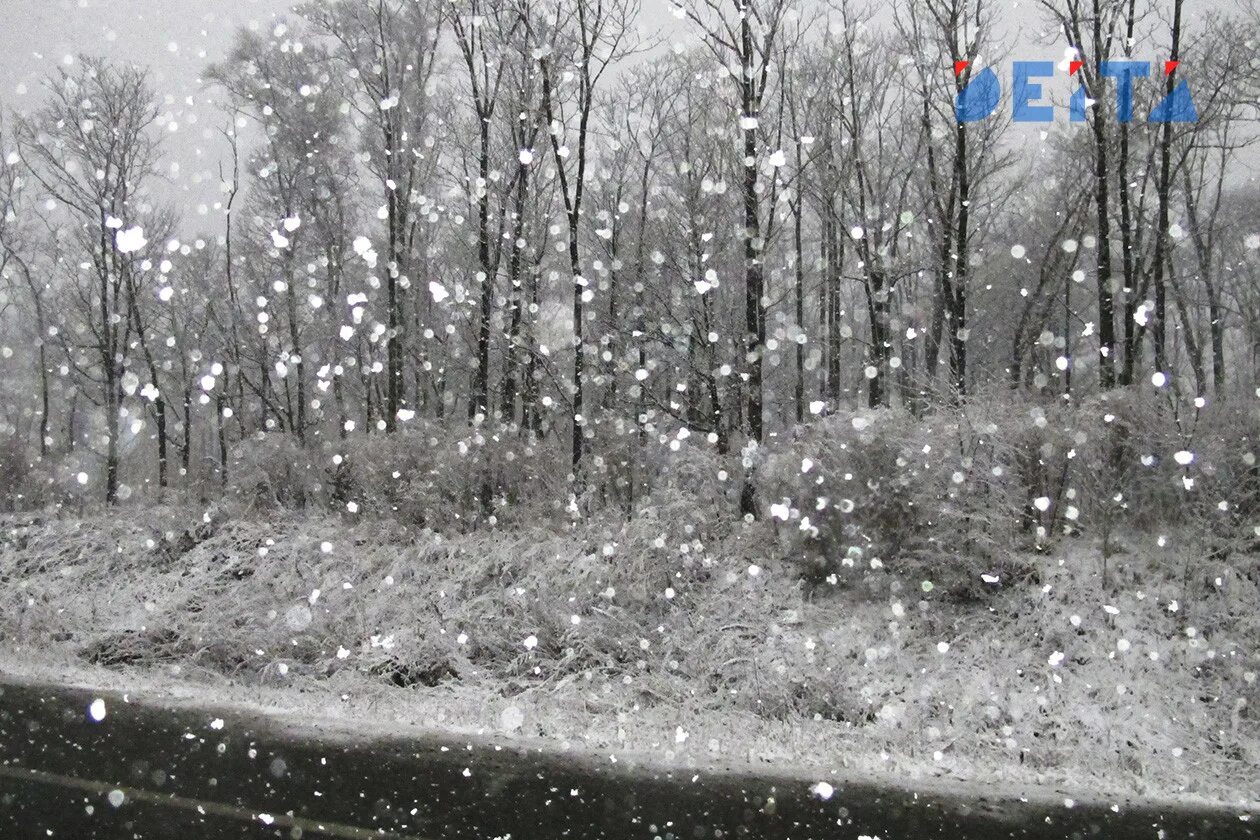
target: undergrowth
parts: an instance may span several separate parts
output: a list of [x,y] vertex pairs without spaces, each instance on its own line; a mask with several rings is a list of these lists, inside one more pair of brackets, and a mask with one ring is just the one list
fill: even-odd
[[1052,553],[1025,550],[1011,564],[1027,572],[979,602],[923,576],[922,565],[855,564],[833,582],[802,584],[797,558],[771,524],[731,522],[704,529],[680,517],[598,518],[565,529],[543,524],[450,535],[403,524],[298,514],[261,517],[220,508],[193,511],[167,506],[131,516],[10,516],[0,532],[0,643],[50,643],[104,667],[182,664],[261,684],[347,679],[423,691],[444,684],[470,685],[504,698],[564,700],[580,715],[615,715],[632,708],[657,708],[696,718],[731,712],[784,723],[812,721],[850,738],[854,750],[914,757],[945,768],[1020,767],[1031,773],[1070,773],[1073,767],[1107,768],[1136,791],[1242,792],[1260,769],[1256,643],[1260,636],[1255,569],[1199,551],[1195,544],[1126,534],[1127,552],[1110,558],[1109,582],[1102,584],[1103,557],[1094,542],[1067,539]]

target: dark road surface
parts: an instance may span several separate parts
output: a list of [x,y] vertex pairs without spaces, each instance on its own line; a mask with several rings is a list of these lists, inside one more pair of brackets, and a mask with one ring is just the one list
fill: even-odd
[[[1260,837],[1260,817],[1227,809],[1177,810],[1140,806],[1033,804],[1011,799],[915,792],[832,780],[835,792],[824,802],[800,779],[630,767],[628,762],[540,752],[519,746],[495,747],[459,739],[367,738],[235,710],[163,705],[162,699],[62,686],[33,685],[0,674],[0,838],[388,838],[467,839],[688,840],[759,839],[997,840],[1001,838],[1219,840]],[[89,709],[97,698],[104,700],[105,716],[97,722]]]

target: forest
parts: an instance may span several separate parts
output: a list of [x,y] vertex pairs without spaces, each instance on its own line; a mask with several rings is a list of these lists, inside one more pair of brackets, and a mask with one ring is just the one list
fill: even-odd
[[[147,67],[82,54],[47,78],[37,107],[3,112],[0,134],[0,564],[3,646],[52,637],[78,660],[108,667],[185,663],[219,674],[369,683],[520,697],[595,714],[659,709],[675,747],[720,712],[750,716],[766,741],[816,725],[878,766],[948,765],[965,776],[1019,764],[1034,778],[1115,773],[1150,791],[1238,799],[1260,764],[1260,563],[1260,265],[1257,8],[1166,0],[1035,0],[1010,10],[986,0],[683,0],[649,15],[631,0],[314,0],[260,26],[244,26],[201,76],[219,111],[204,173],[219,199],[199,213],[171,198],[171,117]],[[1040,98],[1056,105],[1053,123],[1012,121],[1011,62],[1051,57],[1058,63]],[[1009,97],[986,119],[961,122],[954,107],[967,83],[992,66]],[[1195,121],[1150,122],[1147,115],[1184,80],[1194,97]],[[1132,116],[1106,62],[1150,61],[1150,77],[1132,79]]]

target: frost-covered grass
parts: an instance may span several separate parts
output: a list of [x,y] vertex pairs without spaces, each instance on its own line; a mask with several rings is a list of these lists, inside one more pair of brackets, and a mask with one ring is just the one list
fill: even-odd
[[10,516],[0,532],[0,641],[9,657],[40,657],[168,674],[177,667],[183,678],[291,694],[332,708],[352,697],[388,717],[717,762],[776,760],[817,769],[1026,782],[1118,796],[1188,797],[1254,803],[1260,770],[1259,597],[1254,556],[1215,561],[1172,535],[1163,543],[1127,534],[1102,583],[1102,559],[1093,542],[1068,540],[1049,553],[1013,557],[1023,574],[996,587],[984,600],[959,600],[943,587],[880,566],[807,588],[770,524],[736,524],[707,534],[654,517],[597,520],[562,530],[546,523],[447,535],[385,522],[278,512],[268,517],[219,510],[149,509],[65,519],[50,515]]

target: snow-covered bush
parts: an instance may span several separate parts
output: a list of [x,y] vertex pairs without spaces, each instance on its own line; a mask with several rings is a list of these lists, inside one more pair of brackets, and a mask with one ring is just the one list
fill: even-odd
[[13,511],[37,508],[49,503],[55,494],[55,483],[38,457],[33,457],[18,438],[5,435],[0,441],[0,493],[0,510]]
[[1124,534],[1157,528],[1177,529],[1218,558],[1255,547],[1260,534],[1260,420],[1250,406],[1174,400],[1159,391],[1121,388],[1076,404],[1006,392],[979,394],[957,409],[943,407],[921,419],[899,410],[840,412],[794,431],[791,439],[768,448],[757,478],[761,515],[775,523],[787,552],[810,581],[857,579],[882,566],[923,577],[958,593],[975,594],[1021,569],[1020,551],[1045,548],[1065,535],[1080,534],[1099,541],[1105,578],[1108,559],[1124,546]]
[[1063,462],[1059,492],[1064,511],[1057,524],[1077,528],[1101,541],[1104,559],[1113,553],[1112,537],[1124,532],[1174,528],[1201,541],[1209,552],[1227,554],[1255,543],[1260,518],[1260,419],[1248,405],[1181,402],[1149,389],[1122,389],[1091,398],[1063,416],[1059,460]]
[[[921,765],[960,772],[995,767],[1072,777],[1095,766],[1121,766],[1126,789],[1203,791],[1206,778],[1233,789],[1256,776],[1257,744],[1255,641],[1260,635],[1254,576],[1207,560],[1173,530],[1169,549],[1147,537],[1132,557],[1126,585],[1101,596],[1093,539],[1063,539],[1046,555],[1028,555],[1040,574],[1035,585],[1012,580],[981,607],[922,591],[918,581],[886,580],[881,598],[849,591],[814,603],[803,596],[792,567],[769,556],[768,526],[726,521],[712,540],[686,534],[687,524],[644,514],[628,522],[612,512],[562,529],[542,522],[455,535],[378,520],[340,520],[315,512],[238,517],[223,509],[154,507],[70,517],[10,516],[0,530],[0,580],[21,580],[21,586],[0,587],[0,641],[45,648],[109,667],[179,665],[182,673],[312,693],[382,697],[395,686],[438,686],[399,699],[450,708],[456,697],[507,699],[528,710],[554,700],[580,731],[601,719],[627,731],[648,721],[680,721],[695,742],[741,755],[750,731],[774,732],[815,751],[824,736],[833,754],[917,757]],[[1215,574],[1210,590],[1188,598],[1181,565]],[[697,723],[711,716],[722,722],[702,738]]]
[[100,479],[100,461],[84,450],[67,453],[52,453],[41,457],[38,452],[22,445],[17,439],[10,437],[0,443],[0,511],[22,511],[60,508],[68,506],[81,509],[97,491],[93,483]]
[[354,435],[342,440],[302,446],[289,435],[275,433],[251,438],[234,449],[228,494],[249,507],[324,508],[334,512],[394,519],[408,525],[464,530],[481,521],[499,521],[518,515],[518,508],[526,504],[532,513],[546,508],[546,501],[561,498],[565,475],[554,467],[558,456],[539,442],[514,430],[481,428],[457,430],[424,426],[391,435]]
[[306,447],[290,434],[272,432],[265,434],[261,433],[240,442],[232,450],[227,495],[249,508],[281,507],[295,509],[323,505],[331,494],[319,447]]
[[961,594],[973,594],[991,584],[983,576],[999,581],[1018,568],[1014,555],[1023,496],[1015,470],[1017,452],[989,411],[946,410],[920,421],[904,411],[886,409],[838,413],[798,430],[792,441],[769,452],[757,476],[760,511],[776,522],[790,557],[802,564],[803,575],[814,580],[858,577],[881,568],[922,578]]
[[482,427],[454,431],[436,425],[420,427],[393,435],[357,436],[346,441],[339,449],[334,471],[338,502],[369,514],[395,517],[408,524],[463,530],[480,521],[512,519],[522,504],[541,509],[544,500],[559,497],[565,476],[555,468],[555,453],[548,451],[543,443],[512,428]]
[[737,456],[719,454],[716,448],[706,443],[684,440],[675,445],[660,446],[653,443],[643,448],[636,513],[640,515],[644,513],[682,525],[691,524],[704,531],[726,527],[737,513],[742,472]]

